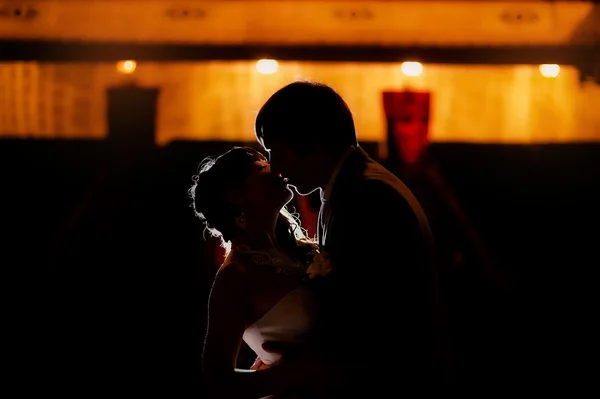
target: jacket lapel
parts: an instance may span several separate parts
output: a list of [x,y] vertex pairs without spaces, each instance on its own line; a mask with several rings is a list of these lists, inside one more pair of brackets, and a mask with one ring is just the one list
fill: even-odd
[[324,231],[323,220],[324,202],[322,202],[318,216],[318,237],[319,247],[323,248],[324,246]]
[[330,232],[335,211],[337,201],[344,196],[344,192],[362,175],[366,167],[365,165],[370,159],[367,153],[359,146],[356,151],[348,157],[341,170],[336,180],[334,181],[330,197],[326,201],[322,200],[319,216],[318,228],[319,244],[322,248],[326,247],[328,231]]

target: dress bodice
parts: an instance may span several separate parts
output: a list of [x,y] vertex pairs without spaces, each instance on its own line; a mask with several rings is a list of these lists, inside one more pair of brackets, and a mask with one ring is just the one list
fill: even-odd
[[[267,365],[273,364],[280,360],[282,355],[265,351],[262,345],[267,342],[281,342],[295,344],[301,344],[307,341],[312,330],[316,317],[316,301],[314,289],[307,283],[301,283],[300,285],[286,294],[265,313],[245,330],[242,338],[248,345],[261,359]],[[253,251],[246,247],[238,247],[234,249],[237,259],[243,259],[248,262],[273,267],[278,273],[289,274],[305,274],[309,264],[282,256],[276,251]]]
[[306,342],[312,330],[316,317],[316,301],[314,293],[307,285],[303,284],[286,295],[280,300],[258,320],[247,328],[242,338],[264,363],[268,365],[275,363],[281,359],[281,354],[268,352],[263,349],[262,345],[267,342],[281,342],[297,344],[301,344]]

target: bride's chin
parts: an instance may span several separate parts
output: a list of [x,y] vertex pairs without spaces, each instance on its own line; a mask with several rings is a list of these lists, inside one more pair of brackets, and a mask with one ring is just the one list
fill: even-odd
[[289,191],[284,195],[281,196],[281,203],[277,205],[281,205],[281,209],[282,208],[288,204],[293,199],[294,195],[294,194],[288,187],[287,191]]
[[285,189],[287,189],[288,195],[288,202],[292,200],[294,198],[295,194],[294,190],[289,186]]
[[292,201],[293,197],[294,197],[293,193],[289,192],[291,193],[288,195],[283,203],[282,207],[285,206]]

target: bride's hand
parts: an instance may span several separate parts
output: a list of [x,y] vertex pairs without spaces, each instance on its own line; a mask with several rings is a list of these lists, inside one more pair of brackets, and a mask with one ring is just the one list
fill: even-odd
[[264,370],[270,368],[271,366],[264,363],[262,361],[258,356],[251,368],[249,369],[257,371],[260,370]]
[[333,377],[331,365],[324,361],[317,347],[308,347],[286,342],[265,342],[262,346],[263,350],[273,353],[285,354],[285,363],[291,366],[294,375],[303,375],[303,388],[312,389],[319,389],[330,385]]

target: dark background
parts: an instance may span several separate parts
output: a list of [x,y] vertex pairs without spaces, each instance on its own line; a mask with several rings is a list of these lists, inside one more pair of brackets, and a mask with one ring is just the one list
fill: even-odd
[[[6,330],[11,338],[5,341],[14,371],[26,371],[27,378],[48,390],[51,385],[63,393],[123,389],[139,393],[193,394],[196,389],[205,324],[207,295],[214,271],[213,240],[203,238],[203,226],[193,215],[187,191],[193,174],[204,157],[218,155],[235,144],[223,142],[174,142],[165,147],[125,147],[106,141],[1,140],[0,145],[3,241],[2,268],[7,275],[17,272],[18,280],[6,279]],[[502,348],[482,366],[498,377],[499,384],[543,381],[578,386],[589,379],[592,369],[586,366],[596,347],[593,329],[597,312],[591,298],[596,286],[594,277],[598,262],[596,246],[598,241],[600,145],[591,144],[527,145],[432,144],[431,151],[448,183],[482,235],[495,261],[516,285],[493,311],[498,323],[489,347]],[[367,150],[375,145],[365,142]]]

